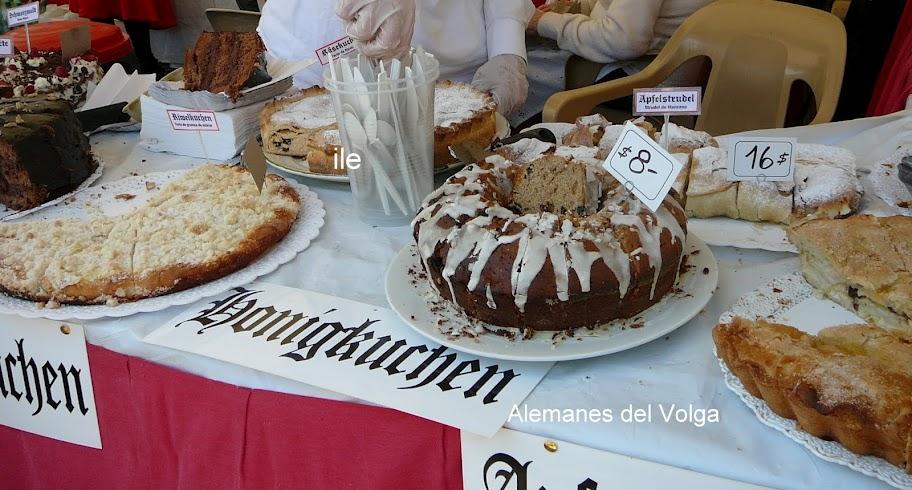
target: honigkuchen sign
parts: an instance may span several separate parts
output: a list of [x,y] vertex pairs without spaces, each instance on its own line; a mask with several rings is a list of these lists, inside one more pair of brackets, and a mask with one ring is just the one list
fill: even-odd
[[144,341],[234,363],[383,405],[489,437],[502,426],[514,405],[522,401],[551,368],[551,363],[523,363],[488,360],[464,354],[430,342],[410,329],[390,310],[318,293],[263,283],[253,283],[192,307],[146,337]]

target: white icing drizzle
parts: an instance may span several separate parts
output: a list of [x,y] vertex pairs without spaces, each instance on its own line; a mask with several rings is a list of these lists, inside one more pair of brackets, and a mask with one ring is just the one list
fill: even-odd
[[[423,265],[441,245],[449,245],[441,272],[453,300],[455,296],[452,278],[461,264],[466,263],[469,274],[468,289],[474,291],[484,288],[489,308],[495,308],[491,283],[482,284],[482,274],[492,255],[501,247],[516,242],[517,250],[510,271],[510,290],[517,308],[524,312],[530,287],[549,261],[553,269],[557,300],[569,301],[571,271],[576,275],[582,292],[591,292],[591,272],[599,258],[616,278],[622,299],[629,291],[631,280],[631,256],[623,251],[610,227],[625,226],[635,230],[640,238],[643,252],[655,270],[651,294],[653,298],[662,264],[661,235],[666,228],[683,249],[685,233],[671,212],[663,206],[655,215],[624,193],[612,193],[594,222],[610,222],[611,226],[603,231],[593,231],[552,213],[543,213],[519,215],[482,195],[486,188],[481,182],[482,176],[495,176],[499,193],[509,194],[513,187],[505,171],[516,164],[497,155],[486,160],[493,168],[486,170],[472,164],[452,177],[426,199],[413,224],[418,229],[417,244]],[[601,182],[593,172],[594,188],[601,194]],[[665,206],[678,206],[674,199],[668,199]],[[586,250],[586,242],[593,244],[597,251]],[[503,226],[494,228],[495,219],[503,220]],[[626,202],[630,210],[624,212]]]

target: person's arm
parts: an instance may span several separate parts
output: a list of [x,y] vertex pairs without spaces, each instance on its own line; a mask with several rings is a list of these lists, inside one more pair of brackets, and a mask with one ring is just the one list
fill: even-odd
[[484,0],[484,8],[488,61],[476,71],[472,84],[475,88],[491,92],[497,104],[497,110],[502,114],[507,115],[522,107],[528,95],[525,36],[526,25],[534,10],[532,3],[527,0]]
[[560,48],[567,50],[592,61],[603,63],[635,59],[647,53],[652,45],[655,26],[663,0],[613,0],[603,16],[596,18],[580,14],[559,14],[548,12],[540,16],[536,27],[539,35],[556,40]]
[[534,5],[528,0],[484,0],[484,13],[488,56],[489,60],[499,55],[510,54],[526,59],[525,32],[526,25],[534,11]]

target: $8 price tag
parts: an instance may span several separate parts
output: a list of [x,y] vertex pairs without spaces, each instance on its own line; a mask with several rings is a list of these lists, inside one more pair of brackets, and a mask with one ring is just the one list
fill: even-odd
[[658,209],[683,167],[681,163],[634,124],[628,122],[603,166],[631,192],[654,212]]
[[797,143],[794,138],[741,137],[730,140],[729,181],[792,181],[794,174],[794,154]]

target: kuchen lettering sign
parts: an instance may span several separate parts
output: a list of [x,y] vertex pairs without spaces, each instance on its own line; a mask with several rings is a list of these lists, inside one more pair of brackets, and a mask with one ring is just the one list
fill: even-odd
[[96,448],[101,447],[91,376],[86,353],[84,334],[81,326],[48,321],[19,318],[0,315],[0,424],[60,440]]
[[316,293],[262,283],[256,283],[244,288],[237,288],[210,302],[190,309],[145,338],[146,342],[200,354],[253,368],[342,393],[485,435],[492,435],[506,420],[514,403],[520,402],[549,370],[550,364],[530,364],[490,361],[463,354],[429,342],[411,331],[389,310]]

